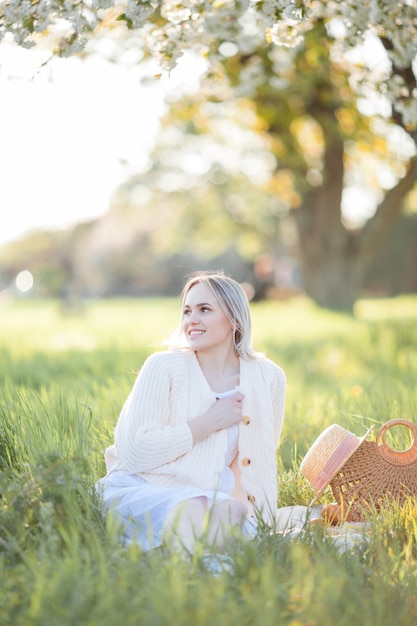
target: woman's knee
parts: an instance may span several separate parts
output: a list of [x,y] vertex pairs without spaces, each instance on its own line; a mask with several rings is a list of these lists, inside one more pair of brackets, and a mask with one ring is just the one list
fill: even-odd
[[188,547],[191,547],[197,537],[202,535],[207,508],[206,498],[192,498],[179,504],[170,511],[165,521],[163,532],[166,539],[178,543],[178,541]]
[[232,499],[216,503],[210,512],[207,538],[209,542],[219,548],[223,548],[234,533],[239,532],[243,525],[246,514],[246,509],[243,504],[237,500]]
[[212,523],[216,525],[225,527],[242,526],[247,513],[246,508],[243,503],[235,499],[231,499],[215,504],[213,508],[211,519]]

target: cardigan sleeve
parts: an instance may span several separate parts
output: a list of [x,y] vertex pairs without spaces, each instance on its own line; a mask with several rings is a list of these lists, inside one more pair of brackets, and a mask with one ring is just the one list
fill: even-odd
[[145,362],[123,407],[115,431],[115,444],[119,460],[124,469],[136,473],[148,471],[174,460],[190,451],[193,446],[192,432],[186,421],[171,424],[171,403],[172,393],[177,393],[184,379],[185,372],[181,355],[167,352],[155,353]]

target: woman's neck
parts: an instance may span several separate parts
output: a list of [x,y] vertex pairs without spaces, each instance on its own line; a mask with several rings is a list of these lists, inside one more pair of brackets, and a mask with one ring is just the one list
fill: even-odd
[[212,390],[220,392],[228,391],[238,385],[240,381],[240,361],[234,350],[232,351],[214,354],[212,352],[198,351],[195,353],[201,369],[208,383]]

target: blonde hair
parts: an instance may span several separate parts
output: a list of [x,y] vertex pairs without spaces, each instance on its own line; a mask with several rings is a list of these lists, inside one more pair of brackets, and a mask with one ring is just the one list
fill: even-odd
[[[186,297],[192,287],[198,284],[204,284],[210,289],[230,322],[234,330],[233,337],[236,354],[245,359],[254,359],[263,356],[253,350],[252,343],[252,323],[248,299],[246,293],[241,285],[222,271],[198,271],[188,276],[187,281],[184,286],[181,295],[181,299],[182,309],[184,306]],[[180,345],[180,338],[184,339],[182,332],[182,322],[173,335],[173,339],[170,343],[172,347]]]

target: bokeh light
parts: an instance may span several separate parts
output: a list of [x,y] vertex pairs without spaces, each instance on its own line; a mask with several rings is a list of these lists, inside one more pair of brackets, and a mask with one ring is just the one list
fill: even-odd
[[32,287],[34,283],[34,279],[32,273],[27,270],[22,270],[16,277],[15,282],[17,290],[23,293],[29,292]]

